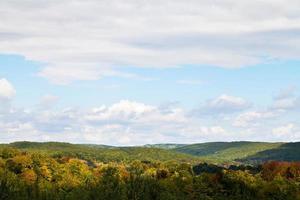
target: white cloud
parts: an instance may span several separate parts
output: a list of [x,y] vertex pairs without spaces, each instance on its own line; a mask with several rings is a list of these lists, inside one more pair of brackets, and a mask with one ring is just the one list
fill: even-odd
[[249,128],[256,128],[259,126],[266,126],[266,122],[277,119],[279,119],[283,120],[284,118],[288,118],[289,116],[288,112],[291,111],[295,111],[300,108],[300,99],[295,94],[296,90],[295,87],[289,87],[279,91],[279,93],[275,96],[274,96],[272,104],[265,109],[261,110],[254,110],[241,113],[236,116],[232,122],[232,125],[236,127]]
[[291,133],[292,133],[292,131],[295,127],[295,125],[291,123],[289,124],[287,124],[287,125],[275,128],[274,128],[272,132],[277,136],[285,136]]
[[16,94],[16,91],[11,83],[7,80],[3,78],[1,79],[0,80],[0,114],[2,113],[6,113],[10,111],[11,107],[11,103],[13,99]]
[[[9,142],[17,140],[50,141],[63,141],[79,143],[99,143],[115,145],[138,145],[148,143],[163,143],[167,142],[182,143],[190,143],[210,141],[253,140],[260,140],[271,141],[275,140],[294,141],[298,140],[300,136],[299,123],[297,121],[299,113],[294,113],[294,118],[286,118],[283,114],[287,113],[285,112],[276,110],[254,111],[241,112],[248,107],[243,105],[248,105],[247,101],[240,98],[226,95],[222,95],[212,101],[208,101],[207,105],[213,105],[214,111],[218,110],[230,115],[224,115],[226,119],[221,118],[207,117],[215,114],[213,113],[198,116],[190,115],[190,111],[180,106],[180,104],[172,102],[160,106],[152,105],[134,101],[122,100],[111,105],[104,105],[92,108],[78,108],[44,109],[35,106],[30,109],[24,109],[12,107],[6,112],[0,113],[0,142]],[[48,95],[50,100],[57,100]],[[278,127],[278,124],[285,124],[289,124]],[[293,123],[285,123],[289,121]]]
[[177,142],[206,141],[226,132],[221,126],[213,126],[196,123],[193,119],[186,116],[186,111],[178,106],[161,107],[125,100],[119,102],[109,106],[104,105],[97,108],[85,109],[36,110],[13,109],[4,115],[0,115],[0,141],[5,142],[20,140],[49,141],[49,140],[74,142],[81,143],[99,143],[119,145],[134,145],[147,143],[164,142]]
[[239,127],[256,126],[260,124],[265,122],[265,120],[274,118],[278,116],[278,113],[273,112],[269,111],[250,111],[238,115],[234,120],[233,122],[233,126]]
[[4,100],[10,100],[15,96],[16,92],[13,86],[10,82],[5,79],[0,79],[0,101],[1,99]]
[[271,107],[272,109],[284,111],[293,110],[299,110],[300,108],[300,97],[297,97],[295,93],[296,89],[295,87],[288,87],[288,88],[281,90],[278,95],[274,97],[274,101],[272,106]]
[[43,109],[51,108],[53,106],[59,101],[59,97],[54,95],[48,94],[46,95],[45,95],[41,98],[40,105]]
[[170,122],[174,123],[179,122],[177,123],[183,122],[186,120],[184,111],[180,108],[168,108],[163,110],[155,106],[147,105],[142,103],[125,100],[121,100],[121,101],[108,107],[104,106],[97,108],[92,109],[85,117],[86,120],[92,122],[97,123],[101,123],[109,121],[115,121],[115,122],[143,124],[147,123],[151,124],[155,124],[165,122]]
[[295,110],[300,108],[300,98],[285,98],[287,99],[283,99],[277,100],[275,101],[272,107],[273,109],[286,110],[293,110],[293,109]]
[[286,88],[285,88],[279,91],[279,93],[273,98],[276,100],[281,100],[293,98],[295,96],[296,88],[296,87],[291,86]]
[[229,133],[229,132],[222,127],[220,126],[199,126],[199,125],[193,126],[185,127],[185,128],[181,130],[181,136],[186,137],[189,142],[191,143],[195,143],[195,138],[202,141],[220,141],[220,140],[224,141],[229,139],[227,138],[233,135]]
[[93,121],[114,120],[127,120],[125,121],[133,120],[142,116],[155,110],[155,107],[143,104],[144,103],[132,102],[127,100],[123,100],[118,103],[114,104],[110,107],[102,106],[98,108],[94,108],[86,117],[87,120]]
[[272,131],[273,135],[277,138],[283,138],[285,140],[289,140],[287,141],[294,140],[299,140],[300,138],[300,130],[296,125],[292,123],[288,123],[288,124],[278,127],[274,128]]
[[229,95],[224,94],[219,96],[214,99],[209,100],[197,111],[195,111],[195,113],[210,114],[221,114],[232,113],[240,111],[247,109],[251,107],[251,103],[240,97],[231,96]]
[[299,59],[300,5],[299,0],[253,1],[243,0],[239,1],[231,0],[218,1],[190,0],[185,1],[175,0],[160,1],[156,0],[145,1],[131,0],[124,1],[112,0],[105,0],[101,1],[91,0],[82,1],[78,0],[70,1],[65,0],[43,1],[28,0],[20,2],[12,0],[13,1],[0,1],[0,16],[1,20],[0,29],[0,53],[17,54],[23,55],[27,59],[46,63],[39,74],[53,82],[61,84],[66,84],[76,80],[94,80],[106,76],[115,76],[121,73],[123,66],[150,67],[156,68],[182,66],[186,64],[203,64],[231,68],[235,68],[264,62],[270,59]]

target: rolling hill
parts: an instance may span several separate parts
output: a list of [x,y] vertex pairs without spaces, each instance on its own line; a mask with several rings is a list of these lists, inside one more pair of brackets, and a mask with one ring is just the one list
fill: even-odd
[[93,160],[101,162],[124,161],[140,160],[145,161],[171,161],[197,163],[202,161],[219,164],[230,163],[258,164],[263,162],[272,160],[285,161],[300,161],[300,142],[296,143],[277,143],[255,142],[215,142],[186,145],[180,144],[155,144],[132,147],[119,147],[103,145],[85,144],[75,144],[55,142],[48,142],[44,143],[34,142],[17,142],[13,143],[0,145],[0,149],[6,147],[12,147],[24,151],[44,153],[56,157],[63,157],[65,156],[74,157],[86,160]]
[[253,163],[257,162],[259,163],[271,160],[291,161],[300,161],[300,142],[296,142],[294,143],[285,143],[280,145],[279,147],[270,149],[263,151],[261,151],[255,154],[239,160],[242,162],[248,162]]
[[196,156],[204,160],[218,163],[231,162],[255,163],[259,163],[271,160],[294,161],[300,161],[300,143],[277,143],[255,142],[212,142],[210,143],[204,143],[188,145],[180,147],[173,149],[174,151],[188,154]]
[[178,152],[161,149],[157,148],[137,147],[116,147],[101,145],[72,144],[68,143],[52,142],[47,142],[43,143],[37,142],[17,142],[4,145],[7,147],[11,147],[19,149],[23,151],[35,152],[44,153],[51,156],[56,157],[61,157],[68,156],[86,160],[94,160],[102,162],[123,161],[141,160],[148,161],[167,161],[190,162],[199,162],[200,160],[198,157]]

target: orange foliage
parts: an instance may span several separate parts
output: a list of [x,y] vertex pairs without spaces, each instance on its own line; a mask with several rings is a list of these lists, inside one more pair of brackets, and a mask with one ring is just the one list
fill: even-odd
[[266,180],[272,180],[276,177],[284,177],[288,179],[295,179],[300,178],[300,162],[287,162],[271,161],[273,162],[268,162],[263,165],[262,168],[262,177]]
[[35,170],[29,169],[26,170],[20,175],[23,180],[28,184],[31,184],[35,182],[37,178],[37,176],[35,172],[33,171]]

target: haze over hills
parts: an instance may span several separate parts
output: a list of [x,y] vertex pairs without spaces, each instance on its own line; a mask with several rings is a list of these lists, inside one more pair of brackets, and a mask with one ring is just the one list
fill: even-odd
[[300,142],[290,143],[278,143],[256,142],[243,142],[213,142],[185,145],[187,144],[154,144],[141,146],[127,147],[120,147],[103,145],[85,144],[75,144],[55,142],[47,142],[43,143],[37,142],[18,142],[0,145],[3,147],[11,147],[27,151],[41,152],[49,154],[54,157],[69,156],[87,160],[95,160],[104,162],[117,161],[130,161],[134,160],[155,161],[166,161],[195,162],[199,162],[226,163],[239,163],[254,164],[272,160],[287,161],[300,161]]
[[146,147],[155,148],[168,149],[173,149],[186,146],[188,144],[182,144],[170,143],[166,143],[164,144],[147,144],[143,146]]

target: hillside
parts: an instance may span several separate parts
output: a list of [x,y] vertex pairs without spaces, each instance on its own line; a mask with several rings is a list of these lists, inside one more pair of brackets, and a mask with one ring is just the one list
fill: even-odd
[[212,142],[210,143],[204,143],[188,145],[174,149],[174,151],[188,154],[192,155],[197,156],[202,159],[207,161],[218,162],[230,162],[234,161],[246,163],[260,163],[266,161],[272,160],[291,161],[300,161],[300,143],[277,143],[255,142]]
[[[14,146],[23,149],[29,149],[34,152],[26,152],[12,148],[0,148],[0,200],[7,200],[197,200],[275,200],[299,200],[300,189],[299,185],[300,173],[300,162],[274,162],[266,163],[261,166],[243,166],[231,165],[227,169],[223,166],[205,163],[151,162],[142,161],[122,162],[111,162],[105,163],[66,157],[62,158],[40,153],[33,149],[43,149],[48,146],[50,152],[58,149],[79,148],[86,149],[86,145],[75,145],[64,143],[15,143],[7,146]],[[144,149],[138,148],[123,148],[132,155],[144,153]],[[149,154],[141,155],[143,159]],[[97,148],[93,148],[94,152],[97,153]],[[166,151],[154,151],[160,153]]]
[[276,143],[254,142],[215,142],[186,145],[180,144],[159,144],[131,147],[118,147],[102,145],[84,144],[75,144],[55,142],[48,142],[44,143],[34,142],[17,142],[5,145],[0,145],[0,149],[6,146],[23,150],[24,151],[44,153],[53,157],[62,157],[67,156],[87,160],[94,160],[102,162],[121,161],[143,160],[144,161],[166,161],[189,162],[194,163],[206,161],[207,162],[219,164],[224,163],[235,163],[256,164],[271,160],[286,161],[300,161],[300,143]]
[[254,163],[256,162],[260,163],[263,162],[270,160],[291,161],[300,161],[300,142],[296,142],[294,143],[289,143],[281,144],[279,147],[259,152],[255,154],[242,159],[239,161],[246,162]]
[[147,161],[168,161],[191,162],[199,162],[200,160],[198,157],[178,152],[170,151],[164,149],[141,147],[115,147],[99,145],[72,144],[68,143],[50,142],[44,143],[34,142],[14,142],[5,146],[16,148],[26,151],[44,153],[51,156],[56,157],[60,157],[67,156],[74,157],[86,160],[95,160],[103,162],[120,161],[144,160]]

